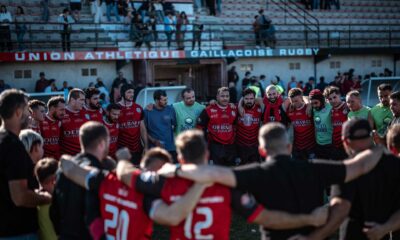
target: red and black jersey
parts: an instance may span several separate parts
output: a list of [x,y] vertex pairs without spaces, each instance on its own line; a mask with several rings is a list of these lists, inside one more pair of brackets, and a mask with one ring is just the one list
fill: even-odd
[[108,128],[110,137],[109,154],[110,156],[115,157],[115,154],[118,148],[117,147],[118,138],[119,134],[119,124],[117,123],[109,123],[106,118],[105,116],[103,119],[103,124]]
[[[250,200],[248,194],[234,194],[230,188],[217,184],[215,184],[204,191],[194,210],[190,213],[186,219],[177,226],[170,228],[170,239],[215,239],[228,240],[229,236],[231,217],[231,209],[237,210],[251,222],[256,218],[263,208],[257,204],[254,200]],[[186,193],[193,183],[189,180],[178,178],[166,179],[161,192],[161,197],[168,205],[179,199],[182,195]],[[244,205],[250,206],[244,212],[241,208],[246,208]]]
[[85,118],[91,120],[89,121],[94,121],[102,123],[103,121],[103,112],[102,108],[94,110],[90,109],[85,106],[84,106],[83,110],[82,110],[85,115]]
[[262,116],[262,110],[259,105],[255,104],[251,109],[244,108],[244,115],[238,117],[236,133],[236,144],[243,146],[258,146],[258,133],[260,128],[260,124]]
[[85,116],[83,111],[79,111],[75,112],[70,110],[66,107],[64,117],[61,122],[62,122],[61,127],[61,139],[60,137],[61,153],[64,154],[75,155],[80,152],[79,130],[82,125],[89,120]]
[[61,155],[60,150],[60,145],[59,141],[60,135],[61,121],[51,119],[48,115],[46,115],[44,121],[43,120],[40,124],[41,137],[42,136],[44,142],[43,146],[44,152],[44,157],[51,157],[57,159],[59,159]]
[[121,111],[119,119],[119,126],[118,147],[126,147],[132,152],[141,152],[142,150],[141,138],[140,129],[140,124],[143,119],[143,110],[141,106],[135,103],[130,106],[126,106],[118,103],[121,107]]
[[232,108],[230,104],[226,108],[221,108],[218,104],[214,104],[207,107],[200,115],[197,121],[198,128],[206,128],[207,132],[208,142],[217,142],[221,144],[233,144],[235,140],[235,125],[237,117],[237,111],[236,107]]
[[332,122],[333,130],[332,141],[335,147],[341,148],[343,147],[341,135],[342,135],[342,126],[347,120],[347,115],[349,111],[347,107],[346,103],[343,102],[340,106],[336,108],[332,108],[331,113]]
[[135,239],[139,240],[150,239],[152,231],[152,222],[143,209],[143,205],[144,195],[128,187],[118,180],[115,173],[109,173],[101,183],[98,195],[100,199],[100,208],[101,216],[104,221],[105,233],[108,239]]
[[313,148],[316,144],[315,133],[312,116],[309,116],[306,111],[307,108],[305,104],[302,108],[291,111],[287,111],[288,118],[289,118],[293,126],[294,132],[294,147],[298,150],[309,150]]

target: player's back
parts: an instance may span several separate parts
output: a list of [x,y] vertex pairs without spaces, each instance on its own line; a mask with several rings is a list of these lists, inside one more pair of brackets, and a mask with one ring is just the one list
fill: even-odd
[[[231,190],[224,186],[215,184],[205,190],[195,208],[184,221],[181,222],[178,226],[170,228],[170,239],[216,239],[220,240],[229,239],[229,233],[231,217]],[[193,183],[187,180],[179,178],[175,178],[171,179],[167,179],[161,194],[162,198],[166,203],[170,204],[186,193]]]
[[122,240],[129,239],[139,240],[144,239],[150,239],[152,231],[152,222],[143,209],[143,203],[144,195],[126,186],[116,178],[115,173],[109,173],[102,182],[99,192],[101,216],[104,221],[105,232],[108,239]]

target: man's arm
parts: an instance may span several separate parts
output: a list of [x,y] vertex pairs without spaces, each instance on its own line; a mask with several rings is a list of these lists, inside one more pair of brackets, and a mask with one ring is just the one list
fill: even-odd
[[317,239],[316,240],[324,239],[331,235],[340,227],[341,223],[345,220],[349,213],[350,212],[351,204],[350,202],[344,199],[336,197],[335,197],[330,201],[329,216],[327,222],[325,225],[313,231],[308,237],[309,240]]
[[285,212],[265,209],[261,211],[259,215],[255,218],[253,222],[261,225],[266,228],[278,230],[299,228],[306,226],[311,226],[318,227],[326,223],[328,215],[328,208],[325,206],[314,209],[314,211],[309,214],[292,214]]
[[148,149],[148,145],[149,137],[147,131],[146,125],[145,124],[143,119],[140,123],[140,132],[141,138],[143,141],[144,145],[144,149],[146,150]]
[[346,166],[346,173],[345,182],[348,182],[362,175],[367,173],[373,169],[378,163],[384,151],[384,147],[380,145],[379,145],[375,147],[364,151],[356,155],[354,158],[344,161],[344,165]]
[[42,192],[36,193],[28,188],[28,183],[26,179],[21,179],[19,180],[12,180],[8,181],[9,188],[11,199],[16,206],[19,207],[25,207],[30,208],[35,207],[39,205],[47,204],[51,202],[51,196],[50,194],[46,192]]
[[175,176],[175,173],[180,177],[188,179],[196,182],[203,183],[213,183],[213,182],[217,183],[231,187],[236,187],[236,178],[232,170],[232,169],[226,167],[206,165],[202,165],[200,166],[192,164],[185,164],[180,167],[180,169],[176,170],[177,166],[173,164],[167,163],[157,172],[161,175],[167,177],[171,177]]
[[382,224],[380,224],[373,222],[367,222],[364,224],[368,227],[363,229],[365,230],[364,231],[368,238],[368,239],[373,240],[377,240],[381,239],[387,234],[393,231],[396,231],[400,229],[400,210],[397,210],[389,219],[389,220]]
[[163,225],[172,226],[176,226],[184,220],[193,210],[197,204],[197,203],[207,186],[206,184],[195,183],[181,198],[172,204],[168,205],[161,200],[157,200],[156,204],[151,212],[150,217],[156,222]]
[[88,166],[82,167],[72,161],[71,156],[63,155],[60,159],[60,166],[64,175],[69,179],[80,186],[86,189],[88,189],[87,180],[93,171],[96,171],[96,168]]
[[127,160],[120,160],[117,165],[116,171],[118,180],[119,180],[129,187],[133,187],[132,184],[132,177],[134,176],[134,172],[139,170],[132,164],[132,163]]

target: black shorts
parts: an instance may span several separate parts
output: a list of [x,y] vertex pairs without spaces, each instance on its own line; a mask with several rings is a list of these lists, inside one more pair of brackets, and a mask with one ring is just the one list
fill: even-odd
[[82,7],[82,4],[80,3],[75,2],[71,2],[70,5],[71,12],[72,11],[76,11],[74,10],[80,11]]
[[315,157],[314,149],[299,149],[293,148],[292,154],[292,158],[296,160],[302,160],[306,161],[312,159],[316,158]]
[[242,165],[256,162],[260,162],[261,160],[258,150],[258,146],[245,146],[237,145],[237,148],[238,156],[240,159],[241,160],[240,165]]
[[333,145],[329,144],[325,145],[321,145],[317,144],[314,150],[315,156],[318,159],[327,159],[325,160],[333,159],[333,155],[334,149]]
[[214,164],[219,165],[230,166],[234,166],[236,165],[235,161],[237,154],[236,149],[236,145],[234,144],[223,144],[215,142],[210,142],[209,145],[210,155],[210,159]]

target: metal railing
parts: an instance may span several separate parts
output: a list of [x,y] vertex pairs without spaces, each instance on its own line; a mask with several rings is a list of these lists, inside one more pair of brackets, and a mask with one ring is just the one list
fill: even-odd
[[287,24],[287,17],[288,15],[302,25],[304,29],[304,36],[306,47],[308,42],[307,40],[309,32],[313,34],[317,37],[319,45],[320,28],[320,24],[318,19],[307,11],[304,7],[297,2],[293,0],[269,0],[273,3],[278,7],[283,10],[285,14],[284,17],[285,24]]
[[[276,31],[277,47],[293,47],[302,48],[306,47],[327,48],[377,47],[396,47],[400,46],[400,24],[387,25],[373,24],[318,24],[324,29],[319,31],[319,35],[304,35],[303,24],[291,24],[274,24]],[[71,50],[95,50],[108,48],[117,49],[122,47],[123,43],[128,43],[125,49],[135,49],[133,42],[129,37],[129,26],[122,24],[114,24],[111,29],[105,30],[104,24],[99,25],[93,24],[73,24],[71,32]],[[232,45],[240,45],[245,48],[255,47],[255,35],[253,30],[251,24],[205,24],[201,35],[202,47],[205,49],[220,49]],[[26,23],[27,27],[24,40],[25,50],[33,51],[61,49],[61,37],[59,28],[59,24],[55,23],[46,24],[42,23]],[[157,33],[159,39],[151,41],[152,49],[166,49],[167,40],[165,36],[165,31],[147,31],[142,34],[153,34]],[[185,50],[192,49],[193,31],[188,27],[184,33],[185,37],[181,40],[184,45]],[[15,51],[18,49],[17,32],[13,25],[11,29],[11,41],[12,47],[11,51]],[[172,49],[177,48],[176,33],[172,40]],[[123,37],[112,38],[113,35],[123,35]],[[5,39],[0,39],[0,42],[5,41]]]

